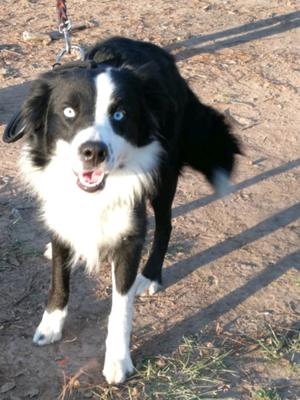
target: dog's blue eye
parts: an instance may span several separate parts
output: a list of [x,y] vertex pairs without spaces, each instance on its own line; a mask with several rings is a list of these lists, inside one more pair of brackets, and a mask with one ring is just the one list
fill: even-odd
[[76,113],[74,109],[70,107],[66,107],[63,112],[64,112],[65,117],[70,118],[74,118],[76,115]]
[[114,111],[113,118],[116,121],[121,121],[125,116],[125,112],[123,111],[116,111],[115,113]]

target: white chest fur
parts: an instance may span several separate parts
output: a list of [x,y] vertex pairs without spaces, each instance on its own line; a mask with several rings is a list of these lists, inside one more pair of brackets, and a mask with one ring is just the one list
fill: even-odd
[[57,198],[48,199],[44,203],[44,218],[49,228],[60,236],[65,241],[71,245],[75,252],[75,261],[82,256],[86,261],[87,267],[90,272],[99,266],[99,257],[101,249],[112,246],[124,236],[128,233],[132,225],[132,211],[128,204],[109,206],[102,209],[100,195],[90,200],[87,196],[94,196],[85,192],[85,199],[80,196],[76,198],[72,197],[72,203],[68,200],[68,196],[63,196],[59,202]]
[[28,182],[41,201],[42,217],[48,227],[73,248],[75,262],[82,256],[86,261],[88,270],[91,271],[98,266],[99,258],[99,252],[103,247],[112,246],[132,229],[133,205],[138,180],[132,181],[121,176],[108,176],[104,190],[94,193],[86,193],[76,185],[76,177],[71,169],[66,167],[66,161],[55,156],[46,168],[40,169],[33,167],[25,147],[21,161],[21,167]]

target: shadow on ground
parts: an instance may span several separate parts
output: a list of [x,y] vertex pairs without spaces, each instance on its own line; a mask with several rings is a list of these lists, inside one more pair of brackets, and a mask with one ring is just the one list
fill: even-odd
[[183,60],[194,56],[198,54],[207,53],[212,53],[219,50],[236,46],[248,42],[260,39],[274,35],[293,29],[300,27],[300,11],[296,11],[291,13],[275,16],[265,19],[249,23],[233,28],[211,34],[194,36],[186,40],[177,42],[166,47],[166,49],[175,52],[177,60]]
[[[271,264],[255,277],[251,279],[244,285],[234,290],[219,300],[210,305],[205,309],[191,316],[176,324],[162,334],[155,335],[142,346],[138,351],[139,353],[157,355],[161,352],[166,353],[174,351],[178,346],[182,340],[183,336],[196,333],[205,328],[205,326],[214,321],[219,317],[236,307],[258,291],[267,286],[284,274],[291,268],[297,268],[300,272],[300,251],[296,251],[284,257],[276,263]],[[176,275],[176,269],[174,272],[175,276],[171,278],[172,268],[179,268],[179,264],[168,268],[166,275],[166,281],[167,285],[180,279],[185,275],[213,260],[223,256],[222,252],[216,257],[213,252],[205,259],[203,253],[190,260],[183,261],[185,272]],[[278,224],[271,230],[278,229],[286,224],[299,218],[300,204],[297,207],[286,210],[287,214],[275,215],[273,221],[278,218]],[[242,236],[244,245],[271,232],[267,230],[263,233],[262,228],[258,226],[251,231],[251,235],[247,238],[248,234]],[[224,254],[227,254],[234,249],[239,248],[240,245],[238,241],[231,247],[234,242],[234,237],[229,243],[229,247]],[[268,220],[262,225],[269,226],[271,220]],[[227,247],[228,243],[227,241],[219,246]]]
[[[166,352],[174,351],[178,346],[184,335],[195,333],[204,328],[207,324],[212,322],[222,315],[234,308],[261,289],[272,283],[291,268],[295,268],[300,270],[300,251],[296,251],[286,256],[276,263],[271,264],[255,277],[250,280],[243,286],[234,290],[230,293],[201,311],[175,325],[170,329],[162,334],[157,335],[153,337],[140,348],[139,352],[150,353],[156,355],[161,351]],[[176,283],[199,268],[204,266],[268,235],[288,225],[300,218],[300,203],[297,203],[287,208],[280,211],[254,226],[240,233],[197,254],[176,263],[164,269],[164,286],[167,287]],[[240,190],[256,184],[264,180],[298,167],[300,164],[300,159],[297,159],[253,177],[237,184],[232,187],[232,192],[236,192]],[[173,208],[173,217],[179,216],[201,207],[205,206],[219,198],[215,195],[210,195],[205,197],[177,207]]]

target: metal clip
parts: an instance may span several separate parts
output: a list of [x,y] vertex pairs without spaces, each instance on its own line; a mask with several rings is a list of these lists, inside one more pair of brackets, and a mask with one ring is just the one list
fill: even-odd
[[70,34],[72,26],[70,20],[68,20],[63,23],[59,25],[59,32],[64,35],[65,45],[66,52],[70,53],[71,51],[71,34]]
[[68,30],[69,31],[70,31],[72,27],[71,22],[69,19],[67,20],[63,23],[62,22],[59,26],[59,31],[62,35],[64,29]]
[[71,50],[74,50],[80,53],[80,60],[83,61],[84,61],[85,57],[85,53],[82,47],[80,46],[75,45],[71,45],[69,49],[65,48],[62,49],[58,54],[56,58],[54,66],[59,65],[61,64],[61,60],[63,56],[67,53],[71,53]]
[[54,66],[60,65],[62,57],[67,53],[70,54],[72,50],[74,50],[80,53],[80,60],[84,62],[85,54],[83,48],[77,45],[71,45],[71,34],[70,34],[72,26],[70,20],[67,20],[67,21],[59,26],[59,32],[64,35],[65,44],[65,48],[64,48],[58,53]]

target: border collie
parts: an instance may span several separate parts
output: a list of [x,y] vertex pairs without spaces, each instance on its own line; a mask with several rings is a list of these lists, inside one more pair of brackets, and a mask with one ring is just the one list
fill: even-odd
[[[26,135],[20,162],[21,170],[40,201],[43,219],[52,236],[52,277],[46,308],[32,341],[39,346],[60,340],[67,311],[71,267],[81,258],[85,259],[88,272],[97,272],[104,258],[112,264],[112,306],[109,318],[105,360],[103,373],[108,383],[122,383],[133,370],[129,347],[134,298],[146,290],[154,294],[162,285],[162,267],[171,232],[171,207],[180,172],[186,164],[203,173],[209,182],[219,190],[224,186],[233,168],[235,155],[240,152],[238,143],[221,114],[200,102],[179,73],[172,56],[153,44],[116,37],[97,44],[87,51],[85,61],[66,64],[41,75],[33,84],[30,92],[22,107],[5,129],[3,141],[11,143]],[[141,273],[137,274],[146,232],[146,200],[153,206],[156,225],[151,253]]]

